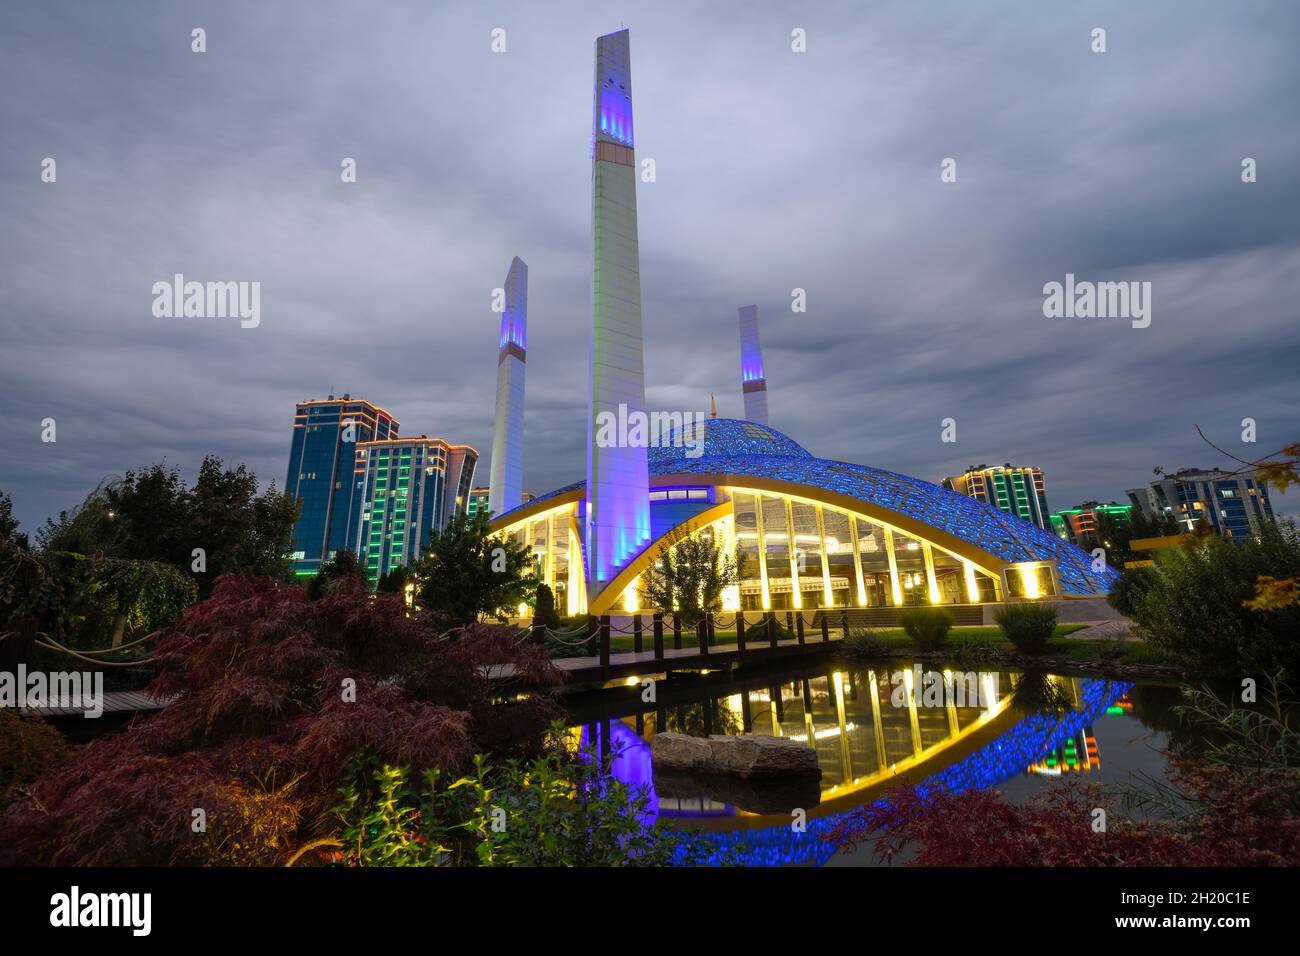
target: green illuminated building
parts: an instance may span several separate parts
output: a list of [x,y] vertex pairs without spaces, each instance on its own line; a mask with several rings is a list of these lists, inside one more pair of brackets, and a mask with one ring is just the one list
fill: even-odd
[[1050,529],[1050,520],[1045,490],[1045,482],[1041,468],[1014,466],[1008,463],[1003,466],[971,465],[962,475],[945,478],[940,484],[945,488],[986,503],[1044,529]]
[[360,443],[357,450],[355,472],[361,492],[361,514],[355,551],[372,582],[400,565],[413,566],[434,531],[441,529],[464,504],[477,459],[477,451],[466,445],[453,446],[438,438],[418,437]]
[[1104,504],[1093,501],[1083,503],[1072,508],[1060,511],[1050,516],[1052,529],[1060,538],[1077,546],[1094,546],[1098,517],[1103,516],[1124,521],[1131,521],[1134,505],[1114,502]]

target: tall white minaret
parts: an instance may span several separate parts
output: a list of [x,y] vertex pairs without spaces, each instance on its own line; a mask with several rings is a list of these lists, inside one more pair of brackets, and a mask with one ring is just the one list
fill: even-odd
[[505,298],[500,328],[495,414],[489,482],[489,509],[496,516],[521,505],[523,484],[524,405],[526,357],[527,265],[516,256],[512,261],[504,286]]
[[739,322],[741,353],[741,372],[745,419],[763,425],[768,425],[767,390],[758,326],[758,310],[756,305],[739,308]]
[[[600,429],[602,421],[623,421],[646,413],[636,198],[636,177],[629,35],[624,29],[596,39],[593,110],[592,201],[593,269],[587,484],[587,512],[585,518],[588,595],[594,598],[622,567],[650,541],[647,448],[609,439],[610,429]],[[626,430],[614,429],[621,439]]]

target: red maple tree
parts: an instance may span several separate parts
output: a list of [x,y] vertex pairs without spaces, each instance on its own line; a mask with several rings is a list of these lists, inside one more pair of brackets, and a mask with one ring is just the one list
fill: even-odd
[[[530,750],[561,711],[553,697],[563,680],[543,650],[513,629],[483,623],[448,630],[432,615],[409,616],[400,598],[341,587],[315,601],[300,587],[242,574],[220,577],[210,599],[192,608],[159,636],[159,672],[148,691],[173,701],[161,711],[138,717],[124,730],[72,751],[65,763],[30,787],[0,820],[0,864],[108,865],[262,864],[287,862],[301,848],[327,836],[336,824],[330,814],[348,759],[361,752],[394,764],[459,771],[476,752],[515,753]],[[516,687],[529,691],[523,698],[503,697],[492,676],[512,668]]]

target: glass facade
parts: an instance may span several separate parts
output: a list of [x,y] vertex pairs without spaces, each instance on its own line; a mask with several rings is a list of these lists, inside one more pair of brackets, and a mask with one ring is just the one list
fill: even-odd
[[448,511],[447,478],[451,446],[442,440],[422,437],[365,443],[357,447],[355,467],[361,486],[362,505],[357,540],[353,548],[372,582],[400,565],[410,567],[417,561],[431,534],[445,525],[452,515]]
[[340,399],[304,402],[297,405],[285,488],[288,495],[299,500],[302,508],[293,535],[293,571],[299,575],[312,575],[339,550],[355,548],[362,511],[361,477],[354,472],[355,451],[360,443],[397,437],[399,422],[388,413],[369,402],[344,396]]
[[944,488],[976,499],[1045,529],[1051,529],[1052,525],[1045,492],[1045,481],[1042,471],[1035,467],[1020,467],[1009,465],[990,467],[985,465],[973,466],[960,476],[945,478],[941,484]]
[[[962,558],[929,542],[840,508],[789,496],[742,488],[713,488],[718,502],[732,501],[732,512],[695,531],[712,536],[737,556],[741,572],[739,588],[723,596],[723,608],[752,611],[982,603],[998,601],[1003,590],[997,578]],[[586,599],[573,588],[581,585],[580,548],[568,532],[568,521],[577,506],[568,503],[503,527],[533,551],[539,575],[556,593],[558,607],[579,606]],[[658,535],[689,517],[685,514],[666,514],[679,499],[687,501],[696,489],[652,490],[650,497]],[[1035,586],[1041,598],[1056,593],[1050,566],[1035,567],[1029,589],[1018,572],[1010,575],[1015,596],[1027,598]],[[612,613],[647,609],[642,595],[628,592],[639,585],[639,579],[612,600]],[[577,566],[580,574],[570,577],[569,566]]]
[[1231,540],[1242,541],[1256,534],[1263,524],[1275,521],[1266,484],[1246,475],[1240,475],[1220,470],[1200,471],[1188,469],[1160,479],[1143,489],[1132,489],[1127,492],[1132,504],[1150,517],[1159,514],[1173,516],[1184,529],[1193,530],[1200,522]]

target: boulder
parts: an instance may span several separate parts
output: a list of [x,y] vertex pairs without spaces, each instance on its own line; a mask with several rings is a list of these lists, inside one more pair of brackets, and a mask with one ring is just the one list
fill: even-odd
[[713,766],[712,750],[708,739],[673,733],[659,733],[652,738],[651,745],[653,766],[671,768],[679,770],[711,770]]
[[652,738],[652,756],[655,769],[717,773],[745,778],[794,776],[803,775],[820,778],[820,772],[815,751],[799,741],[765,735],[726,736],[714,735],[706,739],[671,733],[661,733]]

